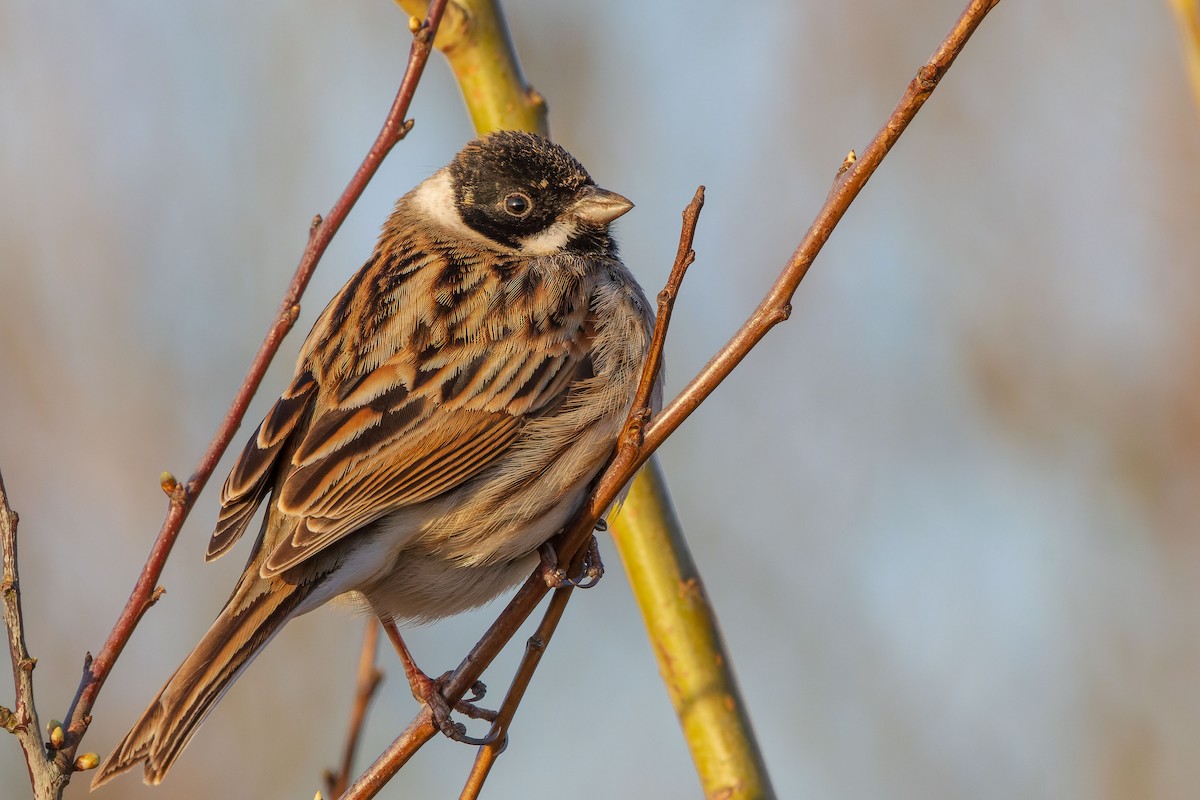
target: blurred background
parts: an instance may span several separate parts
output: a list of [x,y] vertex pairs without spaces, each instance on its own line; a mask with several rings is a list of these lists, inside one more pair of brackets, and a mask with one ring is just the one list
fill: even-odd
[[[1190,798],[1200,778],[1200,313],[1200,120],[1167,4],[1062,1],[999,5],[837,230],[795,298],[794,311],[661,451],[681,518],[723,627],[780,798]],[[409,47],[406,17],[388,2],[37,3],[0,1],[0,467],[19,513],[24,600],[42,720],[63,717],[88,650],[98,650],[133,584],[165,511],[159,472],[188,476],[241,379],[303,249],[311,216],[326,212],[367,149],[394,94]],[[864,147],[962,8],[962,0],[763,4],[734,13],[728,4],[511,0],[505,7],[529,79],[550,101],[553,132],[606,185],[639,204],[617,227],[626,259],[651,294],[661,287],[677,244],[679,212],[700,182],[709,196],[667,350],[670,396],[720,347],[758,301],[803,234],[848,149]],[[525,702],[485,796],[696,797],[700,789],[615,555],[603,541],[611,571],[598,589],[576,597]],[[162,787],[151,793],[129,774],[97,798],[311,797],[340,755],[363,622],[326,608],[292,624],[229,692]],[[228,457],[190,519],[163,577],[167,595],[145,618],[101,696],[84,749],[107,753],[212,620],[244,563],[245,549],[210,566],[202,562]],[[296,349],[319,309],[366,257],[393,200],[448,160],[472,134],[449,71],[436,53],[412,109],[417,127],[392,155],[329,251],[308,292],[302,315],[237,438],[246,437],[290,375]],[[382,797],[457,797],[474,751],[439,738],[419,754]],[[434,675],[456,664],[500,608],[495,606],[409,634],[419,662]],[[381,654],[388,681],[371,713],[361,764],[381,751],[416,710],[393,655]],[[0,796],[29,796],[16,741],[0,736]],[[516,662],[516,647],[486,674],[497,702]]]

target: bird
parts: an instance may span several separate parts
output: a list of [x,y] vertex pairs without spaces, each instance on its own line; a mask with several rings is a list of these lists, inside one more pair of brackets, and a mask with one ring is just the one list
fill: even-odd
[[[651,340],[653,309],[618,253],[609,225],[634,207],[626,197],[598,187],[584,167],[561,146],[536,134],[501,130],[468,143],[452,160],[398,200],[369,258],[323,309],[300,349],[294,376],[249,438],[221,490],[221,509],[206,552],[207,561],[223,555],[244,534],[261,505],[267,506],[247,564],[215,622],[93,776],[92,789],[141,764],[145,784],[159,784],[230,685],[287,622],[338,597],[349,597],[385,622],[420,625],[479,606],[518,584],[544,560],[544,546],[584,503],[589,487],[610,456],[634,397]],[[432,703],[441,690],[420,671],[413,694]],[[651,399],[655,411],[661,402],[660,384]],[[411,657],[397,639],[407,669]]]

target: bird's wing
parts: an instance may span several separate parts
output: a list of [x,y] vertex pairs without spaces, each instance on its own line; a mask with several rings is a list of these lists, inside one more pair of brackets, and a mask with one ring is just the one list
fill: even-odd
[[312,556],[351,532],[395,510],[434,498],[471,479],[493,462],[515,441],[525,420],[551,412],[564,400],[573,381],[592,374],[581,334],[586,307],[585,302],[577,321],[534,343],[505,341],[488,344],[444,341],[433,347],[410,339],[378,365],[338,382],[336,389],[324,390],[310,372],[302,372],[271,410],[242,453],[222,491],[222,511],[209,548],[210,559],[226,551],[246,527],[253,512],[273,486],[278,512],[296,521],[289,534],[264,543],[270,549],[260,567],[263,577],[274,576]]
[[[500,398],[487,391],[477,394],[471,386],[472,363],[459,370],[452,362],[410,382],[399,378],[394,364],[384,363],[368,376],[387,384],[387,389],[361,405],[350,399],[315,418],[292,455],[276,502],[282,514],[303,519],[291,535],[276,543],[261,569],[264,575],[278,574],[321,550],[347,534],[396,509],[432,499],[469,480],[491,464],[516,440],[524,420],[560,403],[580,365],[570,353],[548,354],[525,351],[508,360],[481,355],[486,370],[497,372],[505,390]],[[489,395],[494,402],[478,402]]]

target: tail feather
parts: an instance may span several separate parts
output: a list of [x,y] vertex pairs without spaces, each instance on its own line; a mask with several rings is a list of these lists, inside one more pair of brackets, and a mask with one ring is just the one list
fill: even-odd
[[93,790],[142,762],[145,784],[159,784],[211,710],[254,657],[296,612],[298,607],[322,581],[324,575],[310,576],[295,584],[280,578],[263,579],[251,568],[243,576],[231,597],[201,641],[171,677],[119,745],[98,769],[90,785]]

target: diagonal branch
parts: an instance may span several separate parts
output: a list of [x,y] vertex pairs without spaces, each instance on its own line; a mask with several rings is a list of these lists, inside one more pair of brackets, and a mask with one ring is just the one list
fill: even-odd
[[471,771],[459,800],[474,800],[478,797],[495,761],[506,749],[508,741],[508,731],[542,656],[545,652],[563,614],[573,589],[570,585],[555,590],[541,622],[535,632],[527,639],[525,652],[512,683],[499,710],[498,715],[486,738],[490,742],[479,748]]
[[647,455],[659,446],[716,388],[775,325],[787,319],[791,312],[791,299],[815,258],[854,200],[928,98],[985,16],[1000,0],[972,0],[928,62],[920,68],[887,120],[861,155],[849,157],[835,180],[828,197],[795,252],[766,296],[743,326],[666,408],[653,421],[646,430]]
[[1186,69],[1191,85],[1197,108],[1200,109],[1200,0],[1168,0],[1176,19],[1185,61]]
[[143,614],[156,599],[156,583],[187,516],[237,430],[271,360],[299,314],[299,301],[327,246],[387,154],[410,131],[413,121],[404,119],[431,51],[431,43],[448,0],[433,0],[426,21],[412,25],[413,37],[408,63],[393,105],[368,153],[326,218],[316,217],[310,229],[309,241],[273,323],[220,427],[186,484],[177,484],[173,478],[163,481],[170,497],[168,513],[124,609],[96,658],[86,657],[82,679],[67,716],[67,736],[63,752],[69,761],[90,721],[90,711],[103,684]]
[[[574,555],[590,535],[595,523],[638,469],[661,444],[730,373],[767,332],[790,315],[790,300],[821,247],[876,169],[915,116],[980,23],[999,0],[972,0],[928,62],[922,66],[882,128],[864,152],[836,176],[833,188],[797,250],[750,319],[691,382],[648,426],[638,449],[621,448],[595,486],[590,497],[555,546],[560,555]],[[502,613],[446,682],[444,693],[451,705],[461,698],[549,591],[539,572],[526,580]],[[425,708],[342,798],[372,798],[387,780],[436,732]],[[628,430],[623,442],[637,439],[636,433]]]

